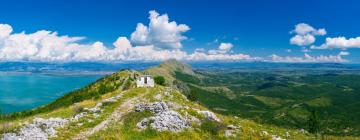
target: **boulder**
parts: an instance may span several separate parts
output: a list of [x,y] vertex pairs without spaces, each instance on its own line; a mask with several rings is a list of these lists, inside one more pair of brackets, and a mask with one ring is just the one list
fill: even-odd
[[164,111],[154,116],[153,121],[150,125],[153,129],[155,129],[159,131],[164,131],[179,132],[188,127],[189,127],[189,124],[178,112],[174,111]]
[[278,136],[274,135],[272,135],[272,140],[287,140],[285,139],[284,139]]
[[232,125],[228,125],[227,128],[227,129],[231,130],[235,130],[239,128],[240,127],[235,126],[231,124]]
[[144,118],[142,121],[138,122],[136,126],[138,127],[136,128],[143,129],[147,128],[147,127],[150,123],[151,118]]
[[207,111],[199,111],[197,112],[203,115],[204,115],[205,118],[209,120],[214,121],[220,122],[222,121],[218,118],[217,117],[213,112]]
[[19,140],[20,138],[14,133],[5,133],[1,139],[2,140]]
[[154,129],[158,131],[165,131],[178,132],[190,126],[187,120],[182,117],[178,112],[169,110],[167,104],[164,102],[154,102],[156,103],[148,104],[139,104],[135,107],[135,111],[139,112],[147,110],[151,111],[156,114],[155,115],[155,116],[147,118],[145,118],[136,125],[139,129],[145,129],[149,125]]
[[71,117],[71,121],[78,121],[78,120],[88,114],[86,113],[88,112],[80,112],[82,113],[76,114],[72,119]]
[[148,104],[139,104],[135,107],[135,111],[140,112],[147,110],[148,110],[154,113],[159,113],[165,111],[169,110],[168,109],[168,107],[166,103],[164,102],[154,102],[156,103]]
[[226,137],[233,137],[236,135],[234,133],[236,132],[233,130],[225,130],[224,135]]

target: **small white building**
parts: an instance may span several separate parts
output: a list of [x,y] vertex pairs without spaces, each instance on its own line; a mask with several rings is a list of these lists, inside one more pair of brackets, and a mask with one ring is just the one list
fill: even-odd
[[139,76],[136,81],[137,87],[154,87],[155,83],[154,85],[154,80],[152,76],[150,75],[141,75],[143,76]]

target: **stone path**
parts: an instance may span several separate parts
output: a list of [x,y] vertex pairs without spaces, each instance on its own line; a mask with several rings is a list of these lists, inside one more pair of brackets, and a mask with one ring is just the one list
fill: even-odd
[[92,135],[101,130],[106,129],[106,128],[110,123],[115,122],[121,120],[122,117],[128,113],[132,111],[132,110],[135,106],[137,101],[143,96],[147,94],[149,91],[147,88],[145,93],[141,93],[141,95],[134,98],[129,99],[121,104],[107,119],[103,121],[99,124],[93,128],[87,129],[87,130],[80,133],[76,136],[71,139],[74,140],[80,140],[87,139],[87,137]]

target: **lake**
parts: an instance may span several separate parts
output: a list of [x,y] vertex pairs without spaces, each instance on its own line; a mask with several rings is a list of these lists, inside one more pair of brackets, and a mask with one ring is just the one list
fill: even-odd
[[53,75],[45,74],[23,73],[0,73],[0,108],[3,113],[8,113],[26,110],[34,108],[51,102],[65,94],[71,91],[82,87],[90,83],[95,81],[104,75]]

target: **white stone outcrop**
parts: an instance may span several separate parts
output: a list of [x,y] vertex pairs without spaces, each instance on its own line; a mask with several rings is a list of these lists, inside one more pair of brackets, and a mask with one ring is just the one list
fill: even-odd
[[135,107],[135,111],[140,112],[147,110],[148,110],[154,113],[159,113],[165,111],[169,110],[168,109],[168,107],[166,103],[164,102],[154,102],[156,103],[148,104],[139,104]]
[[189,125],[187,121],[177,112],[173,111],[165,111],[158,114],[154,117],[153,123],[150,124],[151,127],[159,131],[165,131],[178,132],[184,129],[189,127]]
[[175,111],[169,110],[167,104],[163,102],[155,102],[157,103],[147,104],[140,104],[136,106],[135,111],[139,112],[147,110],[152,111],[156,115],[148,118],[145,118],[138,123],[137,122],[137,127],[140,129],[145,129],[149,126],[153,129],[157,130],[158,131],[164,131],[179,132],[190,126],[189,122],[184,118],[177,112]]
[[209,120],[220,122],[222,121],[218,118],[217,117],[213,112],[207,111],[199,111],[201,110],[197,111],[198,113],[204,115],[205,118]]
[[56,136],[56,130],[54,129],[62,127],[69,121],[67,119],[57,118],[51,118],[47,119],[39,118],[35,118],[31,124],[28,124],[21,128],[20,129],[18,133],[19,134],[11,133],[7,133],[3,135],[2,140],[22,140],[26,139],[33,140],[46,140],[50,137],[52,137]]

